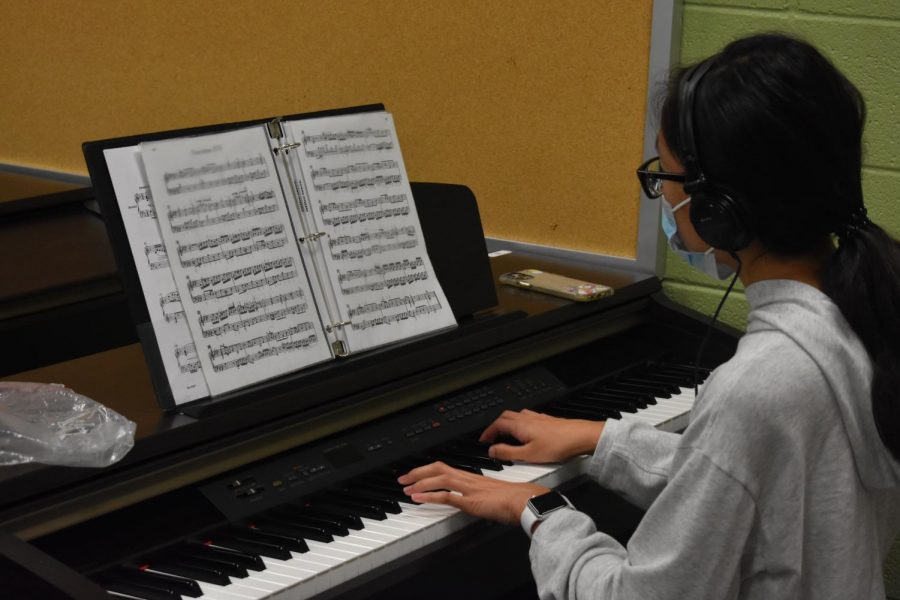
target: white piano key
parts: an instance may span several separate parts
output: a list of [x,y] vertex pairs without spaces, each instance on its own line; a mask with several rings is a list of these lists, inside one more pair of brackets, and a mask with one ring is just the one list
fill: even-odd
[[339,565],[343,561],[328,555],[323,554],[310,548],[308,551],[301,553],[292,552],[293,559],[300,560],[310,563],[318,567],[329,568]]
[[383,521],[378,521],[366,518],[362,518],[366,530],[393,536],[398,537],[408,534],[421,528],[406,522],[390,518],[396,515],[391,514]]
[[238,587],[233,584],[227,586],[223,586],[201,581],[197,581],[203,594],[202,600],[258,600],[271,594],[260,590],[248,590]]

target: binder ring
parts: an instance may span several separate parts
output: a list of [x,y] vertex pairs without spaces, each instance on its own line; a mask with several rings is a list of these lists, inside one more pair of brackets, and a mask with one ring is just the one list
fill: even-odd
[[307,236],[298,238],[299,242],[314,242],[328,234],[325,232],[314,232]]
[[285,144],[278,146],[273,147],[273,152],[277,153],[278,151],[287,152],[292,149],[303,145],[300,143],[291,143],[289,144]]
[[344,321],[339,321],[338,323],[326,325],[325,328],[326,332],[329,333],[336,329],[351,325],[351,320],[346,320]]

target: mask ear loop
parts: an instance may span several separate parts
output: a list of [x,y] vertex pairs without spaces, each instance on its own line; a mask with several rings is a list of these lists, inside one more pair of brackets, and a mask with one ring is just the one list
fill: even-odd
[[717,307],[709,323],[705,334],[698,351],[694,366],[694,382],[695,400],[698,394],[700,362],[714,325],[725,302],[725,301],[732,290],[739,276],[742,266],[742,262],[735,252],[732,251],[728,253],[737,263],[737,268],[733,277]]

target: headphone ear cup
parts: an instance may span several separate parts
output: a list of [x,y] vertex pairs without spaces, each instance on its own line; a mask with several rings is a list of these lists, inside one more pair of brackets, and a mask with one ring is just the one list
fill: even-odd
[[752,240],[754,236],[750,215],[740,201],[736,200],[724,190],[704,190],[698,189],[691,192],[690,217],[691,223],[701,239],[714,248],[730,252],[745,248]]

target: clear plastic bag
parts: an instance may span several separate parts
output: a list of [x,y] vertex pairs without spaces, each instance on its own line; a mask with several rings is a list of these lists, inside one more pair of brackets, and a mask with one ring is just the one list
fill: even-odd
[[118,413],[61,385],[9,382],[0,382],[0,466],[32,462],[56,465],[87,467],[104,467],[117,462],[133,447],[136,425]]

